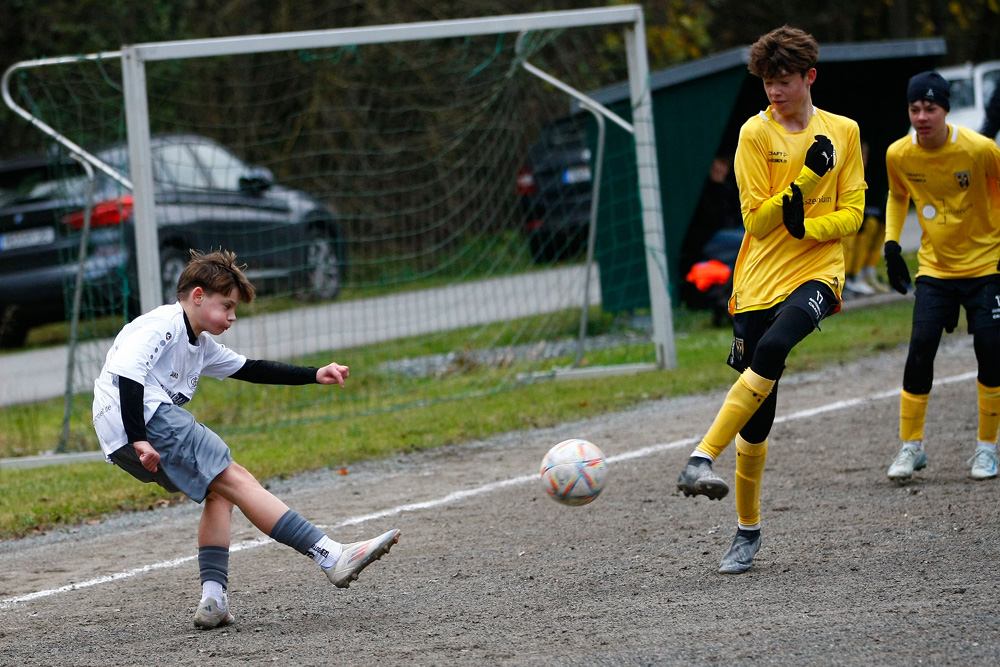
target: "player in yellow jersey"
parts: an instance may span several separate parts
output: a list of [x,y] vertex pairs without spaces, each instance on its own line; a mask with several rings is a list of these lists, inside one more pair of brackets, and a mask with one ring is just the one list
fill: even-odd
[[719,413],[678,478],[677,487],[686,494],[719,499],[728,494],[728,485],[712,471],[712,463],[735,438],[737,451],[735,495],[738,518],[737,534],[720,564],[720,573],[741,573],[750,568],[760,547],[760,489],[770,430],[774,420],[778,382],[790,350],[817,327],[822,319],[838,310],[845,272],[841,237],[856,234],[862,221],[865,184],[858,125],[852,120],[817,109],[812,103],[811,88],[817,77],[818,46],[812,35],[785,25],[761,37],[750,49],[749,71],[762,79],[770,106],[746,122],[741,129],[734,162],[746,232],[735,266],[730,310],[734,316],[734,339],[727,363],[742,374],[727,395]]
[[972,479],[987,479],[997,477],[997,438],[1000,427],[1000,223],[1000,148],[991,140],[963,127],[947,125],[946,118],[950,105],[950,85],[938,72],[925,72],[910,78],[907,91],[909,117],[915,132],[892,143],[885,154],[889,183],[885,253],[888,278],[894,289],[906,294],[911,279],[898,242],[912,198],[922,230],[910,343],[901,392],[900,435],[904,445],[886,473],[890,479],[904,480],[927,465],[923,433],[929,395],[933,382],[933,364],[943,331],[951,332],[958,325],[960,309],[964,306],[978,364],[978,445],[970,461]]

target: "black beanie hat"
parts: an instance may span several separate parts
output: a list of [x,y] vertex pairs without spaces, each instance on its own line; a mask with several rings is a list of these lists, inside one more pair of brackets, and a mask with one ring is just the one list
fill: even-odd
[[926,100],[944,108],[946,111],[950,110],[950,83],[935,71],[927,71],[913,76],[909,81],[907,91],[907,102],[911,103],[918,100]]

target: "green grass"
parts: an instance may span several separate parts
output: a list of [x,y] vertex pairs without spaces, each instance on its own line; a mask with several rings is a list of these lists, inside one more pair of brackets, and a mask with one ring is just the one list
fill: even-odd
[[[237,459],[263,480],[286,477],[308,470],[341,468],[363,460],[493,436],[506,431],[555,425],[633,406],[643,401],[715,390],[731,385],[736,374],[725,365],[732,332],[709,327],[707,315],[680,311],[675,319],[678,370],[599,379],[536,383],[486,395],[331,421],[305,421],[287,428],[237,431],[227,438]],[[0,537],[6,538],[62,529],[118,511],[139,511],[167,502],[190,502],[150,484],[140,484],[118,469],[100,462],[24,470],[0,470]],[[906,343],[909,333],[910,301],[842,313],[824,323],[822,333],[814,333],[794,350],[788,362],[789,372],[813,369],[832,363],[842,363]],[[62,399],[0,410],[0,439],[7,438],[6,454],[0,440],[0,455],[37,453],[10,451],[12,430],[32,439],[45,438],[61,429]],[[205,387],[191,407],[198,417],[213,426],[216,417],[225,422],[235,417],[220,407],[224,399],[213,395],[223,383]],[[259,400],[295,401],[296,392],[317,389],[298,387],[267,394]],[[617,353],[613,350],[587,355],[588,364],[601,364]],[[611,326],[608,319],[597,318],[596,328]],[[374,381],[356,377],[351,382]]]

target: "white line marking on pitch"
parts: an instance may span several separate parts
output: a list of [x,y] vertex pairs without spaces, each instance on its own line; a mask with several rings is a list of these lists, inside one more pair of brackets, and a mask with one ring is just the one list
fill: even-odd
[[[404,505],[350,518],[333,525],[333,529],[398,515],[403,513],[430,509],[501,489],[529,482],[538,479],[536,474],[515,477],[466,490],[453,492],[437,499]],[[62,593],[83,589],[132,577],[158,570],[172,568],[195,559],[196,554],[140,567],[64,586],[0,600],[0,611],[7,610],[18,604]],[[817,415],[899,395],[900,389],[896,388],[796,412],[775,418],[775,424],[809,418]],[[681,440],[653,445],[606,458],[608,462],[613,463],[642,457],[698,443],[699,438],[686,438]],[[270,538],[260,538],[231,546],[231,553],[274,543]],[[977,372],[968,372],[963,374],[935,380],[934,385],[942,385],[976,378]],[[325,529],[332,526],[318,526]]]

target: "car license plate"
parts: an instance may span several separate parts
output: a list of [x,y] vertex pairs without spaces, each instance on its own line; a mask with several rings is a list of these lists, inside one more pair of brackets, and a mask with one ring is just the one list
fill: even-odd
[[0,234],[0,250],[8,250],[50,244],[54,242],[56,237],[55,230],[53,227],[42,227],[38,228],[28,229]]
[[580,165],[574,167],[568,168],[563,172],[562,179],[564,184],[572,184],[591,181],[591,171],[589,165]]

